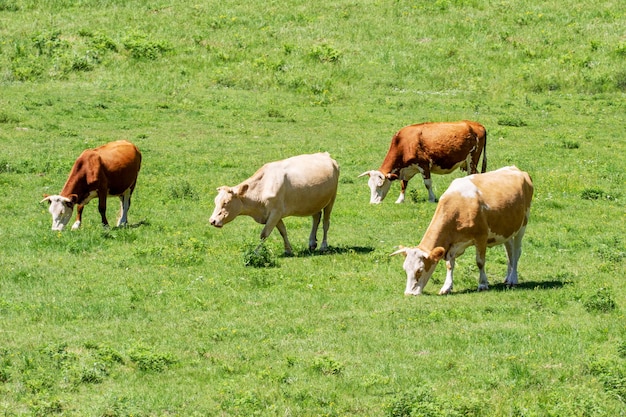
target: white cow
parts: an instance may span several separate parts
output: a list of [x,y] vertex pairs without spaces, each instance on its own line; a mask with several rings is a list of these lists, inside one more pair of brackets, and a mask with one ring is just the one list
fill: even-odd
[[323,238],[320,250],[327,250],[327,234],[330,223],[330,217],[337,191],[339,174],[338,163],[327,153],[301,155],[278,161],[265,164],[251,177],[234,187],[224,186],[218,188],[218,194],[215,200],[215,208],[210,220],[211,225],[220,228],[241,214],[250,216],[257,222],[265,225],[261,233],[261,241],[265,240],[276,226],[284,240],[285,254],[292,254],[292,248],[288,239],[285,225],[282,219],[289,216],[313,216],[313,223],[309,241],[309,249],[314,250],[317,246],[317,230],[323,213]]
[[456,259],[471,245],[476,246],[476,262],[480,272],[478,291],[488,289],[488,281],[484,266],[487,247],[504,244],[508,258],[507,275],[504,282],[511,287],[518,283],[517,265],[521,254],[522,239],[528,222],[533,191],[530,175],[513,166],[482,174],[476,174],[454,180],[440,199],[432,219],[419,245],[412,248],[402,248],[391,255],[402,254],[406,257],[403,266],[407,274],[406,295],[420,295],[439,261],[445,258],[447,270],[446,280],[438,294],[449,294],[453,287],[453,273]]

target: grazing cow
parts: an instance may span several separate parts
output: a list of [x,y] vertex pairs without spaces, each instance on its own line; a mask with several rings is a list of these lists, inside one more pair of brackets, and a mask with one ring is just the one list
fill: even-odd
[[82,219],[82,212],[86,204],[96,196],[99,200],[98,207],[104,227],[108,225],[106,214],[106,201],[108,196],[119,196],[121,203],[121,216],[117,224],[119,226],[127,224],[127,216],[141,163],[141,154],[135,145],[125,140],[119,140],[96,148],[83,151],[76,161],[62,190],[60,195],[45,195],[43,201],[49,201],[49,210],[52,215],[52,230],[62,231],[72,217],[73,207],[77,204],[77,218],[71,229],[76,229],[80,227]]
[[479,158],[483,154],[481,173],[486,171],[486,147],[487,135],[486,130],[481,124],[471,121],[426,123],[407,126],[398,131],[393,137],[387,154],[379,170],[371,170],[363,173],[358,177],[369,176],[368,184],[371,190],[370,204],[378,204],[383,200],[390,189],[391,181],[399,179],[401,183],[401,193],[396,203],[404,202],[406,188],[409,180],[419,171],[422,175],[424,184],[428,191],[430,202],[437,202],[436,198],[432,188],[431,174],[448,174],[459,168],[473,174],[477,173]]
[[286,228],[282,219],[289,216],[313,216],[313,223],[309,241],[309,249],[314,250],[317,245],[316,235],[323,210],[323,240],[320,250],[327,250],[327,234],[330,223],[330,216],[336,196],[338,184],[339,168],[336,161],[332,159],[328,153],[319,153],[296,156],[283,160],[265,164],[251,177],[234,187],[223,186],[218,188],[218,194],[215,200],[215,208],[210,220],[211,225],[220,228],[241,214],[250,216],[257,222],[265,225],[261,233],[261,241],[265,240],[276,226],[284,240],[285,254],[292,254],[292,248],[288,240]]
[[509,286],[515,286],[518,280],[517,267],[521,252],[522,239],[528,222],[533,191],[530,175],[512,166],[487,173],[472,175],[454,180],[439,201],[432,219],[419,245],[412,248],[402,248],[391,255],[401,254],[405,256],[404,266],[407,276],[406,295],[420,295],[439,261],[445,258],[447,270],[446,278],[439,294],[449,294],[453,287],[453,272],[456,258],[463,254],[464,250],[473,244],[476,248],[476,262],[480,272],[478,290],[488,290],[488,282],[485,270],[486,247],[504,244],[508,258],[507,275],[504,282]]

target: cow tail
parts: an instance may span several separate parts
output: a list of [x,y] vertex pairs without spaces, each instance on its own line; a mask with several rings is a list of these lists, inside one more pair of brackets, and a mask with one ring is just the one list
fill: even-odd
[[487,168],[487,154],[486,156],[487,148],[487,132],[485,129],[485,138],[482,155],[482,160],[481,173],[485,173]]

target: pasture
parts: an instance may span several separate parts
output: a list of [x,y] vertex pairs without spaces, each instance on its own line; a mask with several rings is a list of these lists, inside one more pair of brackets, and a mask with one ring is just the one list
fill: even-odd
[[[0,415],[11,416],[626,416],[626,66],[626,11],[620,2],[441,0],[431,2],[393,1],[229,1],[190,2],[98,0],[0,0]],[[502,246],[487,251],[486,269],[492,289],[479,293],[473,247],[457,260],[453,295],[436,296],[446,274],[441,262],[421,297],[405,297],[402,259],[388,256],[400,245],[417,245],[434,211],[419,176],[410,181],[406,204],[394,205],[400,186],[395,182],[384,203],[371,206],[364,171],[379,168],[393,134],[407,123],[472,119],[487,127],[488,170],[514,164],[531,174],[536,191],[519,266],[520,285],[510,291],[500,284],[506,273],[506,256]],[[339,190],[332,217],[326,254],[308,253],[309,217],[284,220],[296,255],[283,258],[281,234],[274,230],[263,251],[274,266],[244,266],[250,248],[257,245],[262,226],[242,216],[218,231],[209,224],[217,186],[241,183],[266,161],[326,150],[341,166]],[[124,138],[140,147],[143,161],[126,228],[102,229],[95,200],[86,206],[80,231],[53,232],[42,194],[58,193],[81,150]],[[461,172],[432,178],[438,197]],[[113,224],[118,199],[109,199],[109,221]]]

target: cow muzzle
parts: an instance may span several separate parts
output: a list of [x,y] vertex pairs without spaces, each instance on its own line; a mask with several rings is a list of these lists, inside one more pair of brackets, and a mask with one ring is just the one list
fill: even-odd
[[217,219],[212,218],[209,220],[211,225],[217,228],[221,228],[223,225],[223,223]]

